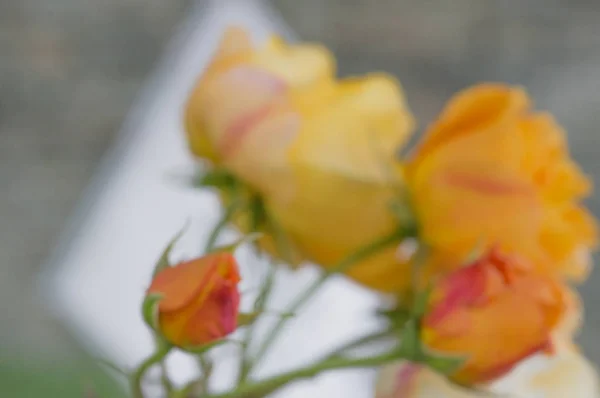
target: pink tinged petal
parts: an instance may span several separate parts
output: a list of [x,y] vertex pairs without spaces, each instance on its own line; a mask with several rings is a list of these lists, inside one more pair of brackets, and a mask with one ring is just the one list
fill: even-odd
[[240,296],[238,290],[234,287],[226,286],[214,295],[220,309],[220,322],[221,328],[224,334],[229,334],[236,330],[237,324],[237,317],[239,308]]
[[[220,151],[225,156],[231,155],[240,145],[244,139],[253,128],[263,121],[283,103],[288,88],[285,81],[269,73],[257,68],[247,67],[240,67],[227,72],[223,77],[229,84],[239,89],[239,95],[246,95],[250,97],[247,109],[242,111],[230,122],[226,126],[225,131],[219,143]],[[256,102],[252,103],[252,97],[256,97]],[[234,91],[231,95],[235,95]]]
[[455,172],[446,172],[444,175],[447,183],[454,186],[488,195],[531,195],[532,191],[532,188],[526,184],[522,183],[522,184],[512,181],[490,178],[487,176],[479,174],[471,174]]
[[232,155],[234,151],[240,147],[241,142],[253,128],[267,118],[277,107],[277,102],[272,102],[252,112],[244,114],[229,125],[220,144],[220,151],[224,157],[228,157]]
[[231,69],[227,74],[228,77],[232,83],[242,85],[250,84],[255,87],[256,87],[257,91],[279,94],[284,92],[287,88],[285,81],[272,74],[258,68],[252,67],[242,66]]
[[406,363],[398,372],[396,378],[396,385],[394,391],[393,398],[411,398],[414,390],[416,386],[416,381],[418,374],[422,369],[422,367],[418,365],[411,363]]
[[237,326],[237,317],[240,299],[239,292],[236,286],[231,284],[229,280],[219,280],[209,296],[206,299],[203,306],[199,307],[197,311],[188,321],[184,329],[184,334],[191,337],[189,344],[194,345],[205,344],[223,338],[233,332]]
[[498,249],[492,248],[489,253],[472,264],[449,276],[441,287],[440,291],[443,298],[436,302],[424,320],[425,325],[438,330],[438,333],[442,333],[447,337],[459,334],[467,329],[470,323],[469,309],[486,304],[509,286],[515,282],[516,273],[528,268],[527,264],[523,263],[518,259],[503,254]]
[[441,289],[442,299],[436,303],[424,320],[424,324],[430,327],[435,328],[449,317],[466,306],[472,305],[480,301],[484,294],[486,285],[486,279],[484,270],[477,266],[470,266],[448,277]]

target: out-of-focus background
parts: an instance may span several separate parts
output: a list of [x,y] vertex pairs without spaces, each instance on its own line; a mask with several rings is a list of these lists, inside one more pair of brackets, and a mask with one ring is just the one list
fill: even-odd
[[[69,214],[105,152],[110,147],[125,116],[176,27],[186,16],[192,0],[114,0],[92,1],[70,0],[0,0],[0,391],[8,397],[119,397],[119,388],[89,360],[64,327],[52,319],[41,304],[36,277],[47,258]],[[449,1],[365,0],[272,0],[273,4],[302,39],[324,42],[336,53],[341,76],[382,69],[400,76],[412,108],[423,128],[453,92],[481,80],[503,81],[527,86],[539,107],[552,111],[568,131],[573,155],[595,180],[600,174],[598,116],[600,105],[600,3],[594,0],[459,0]],[[600,364],[600,314],[594,310],[600,303],[600,273],[595,273],[583,289],[589,317],[581,341],[590,358]],[[600,195],[588,203],[597,215],[600,211]]]

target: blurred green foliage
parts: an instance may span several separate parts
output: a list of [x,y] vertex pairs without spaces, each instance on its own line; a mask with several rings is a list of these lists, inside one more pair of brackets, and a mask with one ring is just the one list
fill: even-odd
[[34,363],[12,358],[0,358],[0,396],[8,398],[123,398],[127,397],[124,384],[120,383],[115,377],[90,358],[67,359],[55,362],[45,360]]

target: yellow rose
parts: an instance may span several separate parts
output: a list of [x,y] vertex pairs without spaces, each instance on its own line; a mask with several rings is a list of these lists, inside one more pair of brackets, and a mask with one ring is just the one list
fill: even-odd
[[231,28],[226,31],[215,55],[196,85],[187,104],[185,115],[185,125],[191,150],[197,156],[225,166],[242,179],[258,189],[265,190],[270,187],[269,180],[277,177],[280,181],[285,171],[285,150],[297,135],[301,120],[298,109],[318,107],[332,85],[334,62],[328,51],[320,46],[310,44],[289,47],[276,37],[271,37],[264,46],[257,48],[253,46],[246,32],[239,28]]
[[[311,45],[288,46],[274,37],[264,47],[253,48],[244,34],[237,29],[227,33],[214,60],[200,80],[188,104],[186,124],[192,150],[199,156],[209,159],[227,169],[261,195],[269,213],[281,226],[303,257],[326,267],[331,267],[348,255],[398,229],[398,222],[390,211],[391,201],[399,201],[402,179],[395,161],[396,149],[408,139],[413,124],[412,117],[407,109],[400,86],[394,78],[384,74],[374,74],[359,78],[335,80],[332,56],[323,47]],[[395,249],[391,248],[352,268],[347,272],[358,281],[371,287],[388,291],[398,290],[408,278],[394,257]]]
[[577,310],[576,302],[571,292],[555,278],[534,273],[532,267],[522,259],[502,253],[494,248],[472,264],[447,275],[434,286],[428,311],[422,321],[422,342],[435,351],[456,355],[463,355],[467,358],[464,366],[450,377],[466,385],[490,381],[507,373],[522,360],[538,352],[553,352],[553,337],[560,334],[563,322],[568,322],[568,314]]
[[476,249],[497,245],[506,250],[522,254],[541,267],[541,271],[555,273],[578,279],[584,278],[589,265],[589,251],[597,242],[596,221],[578,202],[591,191],[591,184],[570,158],[562,130],[549,114],[531,112],[529,99],[522,89],[496,84],[482,84],[459,93],[449,103],[437,122],[432,125],[407,165],[407,176],[421,230],[423,240],[438,252],[438,257],[463,260]]
[[[394,160],[397,148],[406,140],[412,127],[412,119],[406,108],[398,83],[390,77],[380,73],[361,78],[343,80],[337,83],[335,97],[325,106],[311,113],[305,113],[301,130],[288,151],[287,158],[293,189],[278,195],[266,196],[267,205],[299,249],[311,260],[327,268],[372,242],[398,229],[398,221],[390,210],[392,202],[404,200],[400,197],[403,183]],[[395,257],[394,246],[349,269],[348,275],[367,286],[385,291],[395,291],[405,286],[409,275]]]

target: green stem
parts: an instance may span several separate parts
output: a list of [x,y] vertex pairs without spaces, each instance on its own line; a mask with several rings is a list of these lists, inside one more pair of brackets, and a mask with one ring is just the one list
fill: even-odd
[[174,389],[174,387],[168,374],[166,363],[162,360],[160,364],[161,370],[161,381],[164,389],[168,396]]
[[[276,254],[284,261],[292,265],[292,253],[289,240],[286,234],[274,218],[263,209],[265,213],[265,222],[268,231],[275,241]],[[240,366],[238,377],[238,385],[244,383],[252,371],[255,363],[249,355],[249,348],[254,338],[255,326],[257,322],[254,322],[248,326],[242,347]],[[259,314],[263,313],[271,294],[277,268],[276,259],[274,258],[256,301],[255,308],[255,312]],[[255,228],[259,227],[256,224]]]
[[219,394],[209,395],[203,398],[233,398],[251,396],[258,396],[272,392],[285,385],[293,381],[313,377],[325,371],[334,370],[356,368],[361,368],[377,366],[399,359],[399,355],[397,351],[372,357],[362,358],[341,358],[339,357],[328,359],[313,365],[271,377],[259,382],[244,384],[229,392]]
[[171,398],[189,398],[195,393],[197,389],[201,386],[203,392],[205,388],[201,380],[196,379],[189,382],[184,386],[180,389],[172,391],[168,397]]
[[208,387],[209,380],[211,376],[213,368],[213,364],[212,360],[205,353],[198,358],[198,363],[200,368],[201,374],[200,381],[203,387],[203,388],[207,389]]
[[[241,357],[238,378],[238,385],[246,381],[247,378],[251,372],[253,367],[253,362],[249,354],[249,347],[254,338],[254,333],[257,322],[256,320],[249,325],[248,325],[247,329],[241,348],[242,348],[240,356]],[[268,301],[274,283],[276,270],[276,264],[270,264],[269,272],[264,282],[260,293],[256,303],[255,312],[260,315],[265,311],[266,304]]]
[[274,218],[273,216],[269,215],[267,217],[267,223],[268,231],[272,236],[274,240],[276,251],[276,253],[280,258],[282,260],[290,265],[294,265],[294,254],[292,249],[292,245],[289,238],[287,234],[284,230]]
[[[328,279],[332,275],[345,272],[354,265],[370,257],[386,247],[399,242],[401,235],[397,232],[392,234],[374,242],[364,247],[341,261],[327,272],[323,273],[318,279],[295,300],[285,312],[288,313],[296,313],[299,308],[312,297],[312,296]],[[260,362],[272,345],[275,340],[281,332],[288,318],[279,318],[279,320],[267,335],[254,358],[254,365]]]
[[240,203],[238,200],[234,200],[225,210],[222,216],[219,220],[215,227],[213,228],[205,246],[204,253],[208,253],[212,251],[215,247],[218,239],[222,231],[226,227],[233,217],[235,213],[240,207]]
[[385,331],[381,332],[377,332],[369,335],[366,335],[350,341],[331,352],[326,358],[335,358],[341,355],[350,350],[354,349],[359,348],[367,344],[375,342],[389,336],[389,331]]
[[144,398],[143,392],[142,385],[143,378],[146,372],[153,366],[161,362],[167,355],[170,351],[171,347],[166,344],[160,344],[157,348],[156,352],[154,353],[140,364],[139,366],[131,376],[131,382],[132,394],[134,398]]

